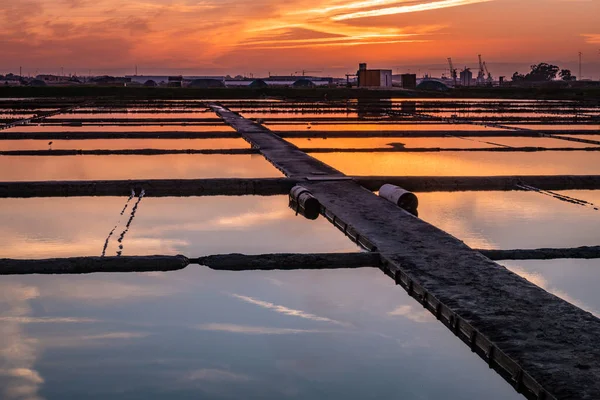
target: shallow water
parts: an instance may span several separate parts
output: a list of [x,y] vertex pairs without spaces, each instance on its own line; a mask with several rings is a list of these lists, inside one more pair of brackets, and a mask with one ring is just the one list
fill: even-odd
[[[163,198],[143,197],[139,203],[125,240],[123,255],[182,254],[191,257],[213,254],[237,252],[248,254],[260,253],[262,248],[269,245],[276,246],[279,252],[305,252],[307,247],[316,252],[358,251],[357,247],[324,218],[311,221],[297,215],[287,205],[287,196],[243,196],[237,197],[213,196],[207,197],[169,197]],[[128,201],[127,197],[83,197],[59,198],[0,199],[0,253],[3,257],[18,258],[39,258],[89,256],[99,256],[110,231],[117,226],[109,241],[106,255],[116,255],[118,235],[123,231],[140,193],[136,193],[135,197]],[[126,207],[124,215],[119,214]]]
[[106,125],[90,124],[82,126],[54,125],[27,125],[10,128],[4,132],[8,133],[15,132],[15,133],[22,132],[105,132],[168,132],[172,131],[195,132],[230,132],[235,130],[224,123],[222,124],[184,125],[180,124],[146,125]]
[[214,155],[171,154],[165,155],[140,156],[136,155],[121,155],[97,156],[93,155],[61,156],[6,156],[0,157],[0,181],[78,180],[158,179],[176,179],[244,177],[282,177],[281,173],[260,155]]
[[493,153],[489,152],[481,153],[455,152],[433,153],[336,153],[316,154],[312,155],[318,159],[349,175],[441,176],[488,176],[511,175],[557,175],[570,174],[579,175],[600,174],[600,154],[596,152],[560,152],[546,151],[530,153]]
[[52,140],[52,145],[49,145],[49,140],[0,140],[0,150],[69,150],[108,149],[112,150],[141,149],[231,149],[250,148],[249,143],[240,138],[238,139],[97,139],[75,140]]
[[540,137],[491,137],[479,138],[463,138],[466,140],[472,140],[480,142],[486,142],[498,145],[513,147],[531,147],[554,148],[574,148],[595,147],[595,144],[582,143],[552,138]]
[[[358,399],[403,396],[407,398],[437,399],[451,393],[461,399],[516,399],[520,397],[495,372],[481,366],[483,362],[377,269],[304,271],[220,272],[192,264],[182,271],[163,273],[142,273],[42,276],[4,276],[0,281],[0,331],[4,332],[0,348],[19,347],[20,352],[0,351],[0,361],[14,370],[25,371],[37,379],[27,379],[21,374],[0,376],[0,394],[26,387],[29,393],[47,400],[84,397],[94,399],[202,398],[311,399],[324,397]],[[356,251],[356,247],[323,218],[309,222],[288,209],[286,196],[264,197],[143,198],[124,243],[124,254],[175,254],[202,255],[229,252],[250,253]],[[1,199],[1,254],[19,257],[41,257],[98,254],[126,199],[125,198]]]
[[547,125],[535,124],[517,125],[511,124],[506,126],[517,128],[522,128],[532,130],[544,131],[561,130],[571,130],[594,131],[598,131],[600,134],[600,124],[565,124]]
[[[19,352],[1,352],[2,364],[27,372],[27,376],[3,376],[0,391],[6,394],[20,386],[46,400],[71,398],[110,399],[234,399],[329,398],[360,399],[399,398],[440,399],[449,395],[462,399],[519,399],[519,395],[444,327],[377,270],[325,271],[217,272],[198,266],[191,266],[182,271],[166,273],[75,276],[47,276],[3,277],[0,325],[5,345],[20,348]],[[263,246],[261,250],[275,250],[274,246]]]
[[[516,191],[492,192],[450,192],[418,193],[419,203],[419,217],[462,240],[471,247],[491,249],[548,248],[591,246],[600,245],[600,211],[559,200],[536,192]],[[600,205],[600,191],[577,190],[575,191],[558,191],[557,193]]]
[[557,260],[533,260],[511,261],[500,261],[499,263],[533,283],[575,305],[600,317],[600,296],[597,289],[600,284],[600,275],[597,271],[600,267],[600,260],[570,259],[561,259]]
[[455,131],[478,131],[482,130],[495,131],[504,131],[504,129],[492,127],[486,127],[478,125],[462,124],[387,124],[365,123],[331,124],[319,124],[299,123],[297,124],[262,124],[266,127],[274,131],[303,131],[311,129],[318,131],[446,131],[450,132]]
[[483,142],[486,138],[481,141],[452,137],[445,137],[443,138],[329,138],[325,139],[321,138],[290,138],[286,140],[301,148],[381,148],[394,147],[417,148],[480,148],[499,147],[495,145]]

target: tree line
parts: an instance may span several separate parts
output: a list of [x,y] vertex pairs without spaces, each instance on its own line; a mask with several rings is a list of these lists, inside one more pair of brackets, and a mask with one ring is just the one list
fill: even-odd
[[518,72],[515,72],[512,77],[512,82],[539,82],[555,80],[558,76],[564,81],[575,81],[576,77],[572,75],[571,71],[568,69],[561,69],[557,66],[546,63],[540,63],[536,65],[531,65],[531,71],[525,75]]

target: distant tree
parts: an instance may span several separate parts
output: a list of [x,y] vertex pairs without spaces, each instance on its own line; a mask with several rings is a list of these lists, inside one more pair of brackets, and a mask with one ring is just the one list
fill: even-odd
[[559,73],[559,75],[563,81],[572,81],[576,80],[576,77],[572,76],[572,74],[570,70],[566,69],[562,69]]
[[515,72],[512,76],[512,81],[515,82],[524,81],[525,79],[525,75],[518,73],[520,72]]
[[531,65],[531,71],[525,75],[515,72],[512,77],[512,80],[516,82],[521,81],[534,82],[538,82],[551,81],[555,79],[559,71],[559,67],[557,66],[545,63],[540,63],[536,65]]
[[556,78],[559,71],[559,66],[552,65],[545,63],[541,63],[539,64],[531,66],[531,72],[528,74],[526,79],[532,81],[550,81]]

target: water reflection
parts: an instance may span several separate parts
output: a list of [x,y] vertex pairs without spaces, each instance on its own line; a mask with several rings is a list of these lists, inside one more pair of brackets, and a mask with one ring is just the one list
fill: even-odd
[[97,125],[70,126],[62,125],[25,125],[13,127],[5,131],[6,133],[31,132],[123,132],[169,132],[173,131],[184,132],[230,132],[235,130],[224,123],[211,125],[206,124],[200,125],[171,124],[153,125]]
[[600,155],[595,152],[581,152],[577,153],[548,151],[531,153],[475,153],[455,152],[433,153],[339,153],[313,154],[314,157],[349,175],[386,175],[409,176],[477,176],[521,175],[555,175],[570,174],[577,175],[600,174]]
[[241,178],[260,177],[279,177],[283,175],[260,155],[212,155],[171,154],[150,156],[128,155],[90,156],[10,156],[0,157],[0,180],[5,181],[71,180],[153,179],[204,178],[219,178],[236,177]]
[[[462,240],[470,247],[502,249],[558,247],[576,247],[588,245],[598,245],[598,237],[600,237],[599,212],[591,208],[568,203],[535,192],[457,192],[453,193],[419,193],[419,217]],[[593,202],[600,201],[600,191],[567,191],[559,193]]]
[[[180,254],[191,256],[236,252],[255,254],[264,242],[276,247],[278,252],[304,252],[309,247],[323,252],[334,251],[354,251],[358,248],[324,219],[310,221],[294,214],[287,206],[287,196],[260,197],[256,196],[231,197],[142,198],[123,244],[125,255]],[[0,253],[3,257],[18,258],[34,258],[100,255],[108,234],[116,226],[114,233],[108,243],[106,255],[115,255],[118,248],[117,239],[128,221],[132,204],[125,210],[123,217],[119,215],[127,199],[118,197],[96,198],[62,198],[0,199]]]
[[389,123],[383,124],[371,123],[315,124],[312,125],[304,123],[290,124],[271,124],[267,123],[263,125],[273,131],[303,131],[309,129],[321,131],[445,131],[449,132],[458,131],[479,131],[483,130],[492,131],[502,131],[502,128],[488,127],[466,124],[393,124]]
[[465,139],[454,137],[432,138],[384,138],[290,138],[286,140],[301,148],[384,148],[388,147],[409,148],[481,148],[498,147],[493,144],[482,142],[488,138],[482,138],[482,141]]
[[244,139],[184,139],[96,139],[74,140],[53,140],[50,146],[48,140],[0,140],[0,149],[3,150],[71,150],[104,149],[114,150],[133,149],[228,149],[250,148],[250,145]]
[[500,263],[521,276],[561,298],[600,317],[600,296],[597,289],[600,282],[600,276],[597,271],[600,266],[600,260],[559,259],[559,260],[500,261]]
[[[390,397],[436,399],[451,394],[460,399],[516,399],[520,397],[498,375],[483,366],[482,362],[431,316],[426,313],[388,278],[376,270],[324,271],[216,272],[202,267],[189,267],[182,271],[171,273],[70,276],[40,276],[4,277],[3,282],[10,286],[28,288],[29,292],[5,292],[0,301],[3,310],[9,304],[19,304],[32,317],[85,316],[96,322],[33,324],[12,323],[14,339],[33,343],[21,357],[1,355],[2,365],[11,363],[14,374],[4,374],[3,390],[26,386],[30,397],[15,397],[51,400],[70,398],[103,399],[132,399],[245,398],[278,399],[284,397],[309,399],[329,397],[355,399]],[[93,295],[71,294],[70,287],[82,287]],[[117,295],[119,285],[128,285],[131,295]],[[275,251],[277,247],[265,242],[260,251]],[[2,349],[12,344],[3,337]],[[9,325],[0,320],[2,329]]]

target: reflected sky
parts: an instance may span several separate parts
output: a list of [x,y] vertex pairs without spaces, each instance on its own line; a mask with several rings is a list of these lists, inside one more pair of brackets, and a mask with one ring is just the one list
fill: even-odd
[[356,123],[334,124],[324,124],[312,125],[307,123],[289,124],[262,124],[273,131],[294,131],[311,129],[321,131],[414,131],[478,131],[482,130],[497,131],[501,131],[504,129],[491,127],[485,127],[477,125],[463,124],[396,124]]
[[[598,135],[565,135],[563,136],[570,137],[583,139],[600,141],[600,134]],[[564,135],[560,135],[562,136]]]
[[[214,197],[154,198],[145,196],[140,202],[129,230],[123,241],[123,255],[182,254],[195,257],[209,254],[234,252],[255,254],[272,247],[279,252],[305,252],[309,251],[330,252],[356,251],[357,247],[322,217],[313,222],[296,215],[289,209],[287,196],[253,196],[231,197],[218,196]],[[100,255],[109,232],[116,226],[107,247],[106,255],[115,255],[118,248],[117,240],[130,217],[135,198],[128,203],[126,197],[109,197],[103,198],[81,197],[77,198],[56,198],[0,199],[0,253],[3,257],[20,258],[40,258]],[[118,215],[127,203],[123,216]]]
[[313,154],[314,157],[349,175],[445,176],[488,176],[511,175],[551,175],[572,174],[577,175],[600,174],[600,155],[595,152],[562,152],[558,153],[549,151],[532,153],[475,153],[455,152],[433,153],[337,153]]
[[260,155],[226,155],[171,154],[144,156],[135,155],[83,156],[8,156],[0,157],[0,181],[72,180],[133,179],[203,178],[252,177],[282,177],[281,173]]
[[[454,137],[434,138],[387,138],[382,138],[288,138],[286,140],[301,148],[376,148],[395,147],[418,148],[487,148],[496,146],[476,140],[468,140]],[[486,138],[481,139],[486,141]]]
[[[599,245],[600,229],[600,211],[566,202],[536,192],[507,191],[505,192],[483,192],[419,193],[419,217],[462,240],[471,247],[500,249],[591,246]],[[557,192],[600,205],[600,191],[576,190]]]
[[5,133],[18,132],[102,132],[106,131],[111,132],[157,132],[174,131],[197,132],[230,132],[235,130],[226,124],[182,125],[183,124],[160,125],[95,125],[76,126],[56,125],[26,125],[9,128]]
[[81,119],[84,123],[86,119],[91,119],[106,118],[107,120],[119,118],[118,119],[126,118],[134,120],[137,119],[172,119],[205,118],[218,118],[216,114],[212,112],[207,112],[201,109],[193,112],[128,112],[108,112],[100,113],[96,112],[92,113],[62,113],[58,115],[47,118],[47,120],[60,119]]
[[598,287],[600,283],[600,276],[598,272],[600,265],[600,260],[561,259],[557,260],[535,260],[513,261],[500,261],[501,264],[535,284],[581,308],[600,316],[600,297],[598,293]]
[[485,138],[464,138],[467,140],[474,140],[494,143],[500,145],[514,147],[533,147],[556,148],[573,148],[596,147],[592,144],[582,143],[551,138],[541,137],[487,137]]
[[[240,399],[307,399],[324,398],[377,399],[382,398],[439,399],[450,395],[462,399],[519,399],[519,395],[445,328],[377,269],[322,271],[218,272],[199,266],[191,266],[175,273],[97,274],[86,276],[31,276],[2,278],[0,362],[2,366],[0,393],[7,399],[34,398],[48,400],[84,398],[89,399]],[[261,251],[276,251],[278,247],[265,243]],[[17,397],[13,393],[26,393],[30,397]],[[8,346],[15,346],[20,351],[9,351]]]
[[46,150],[50,149],[55,150],[78,149],[151,149],[229,149],[250,148],[249,143],[242,139],[191,139],[186,138],[182,139],[96,139],[74,140],[53,140],[51,147],[48,140],[0,140],[0,150]]
[[550,124],[546,125],[537,125],[506,125],[511,127],[520,128],[530,129],[537,130],[582,130],[586,131],[588,130],[592,130],[600,132],[600,124],[575,124],[569,125],[565,124],[555,125]]

